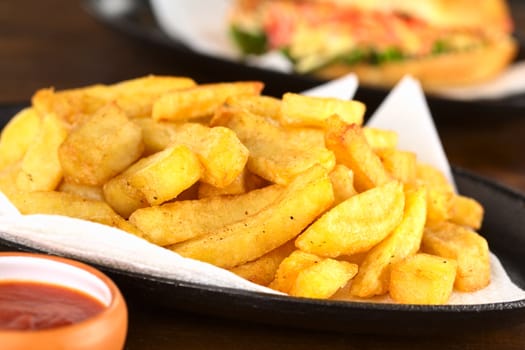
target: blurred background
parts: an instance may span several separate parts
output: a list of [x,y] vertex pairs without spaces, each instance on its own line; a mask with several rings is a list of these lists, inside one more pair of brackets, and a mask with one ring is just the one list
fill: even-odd
[[[318,84],[318,80],[305,77],[293,77],[199,55],[171,40],[161,31],[152,14],[148,0],[102,0],[80,1],[54,0],[41,1],[27,0],[5,0],[0,2],[0,106],[4,107],[3,116],[9,115],[9,105],[15,108],[28,103],[32,94],[39,88],[53,86],[58,90],[96,83],[110,83],[147,74],[189,75],[200,83],[206,82],[247,79],[259,79],[266,83],[265,93],[277,96],[287,91],[297,92]],[[525,192],[525,138],[519,136],[525,134],[525,94],[494,101],[458,102],[429,97],[429,104],[449,159],[453,165],[469,169]],[[518,38],[523,41],[525,22],[525,1],[510,1]],[[369,111],[373,111],[386,94],[386,90],[362,89],[356,97],[366,103]],[[523,47],[518,57],[523,58]]]

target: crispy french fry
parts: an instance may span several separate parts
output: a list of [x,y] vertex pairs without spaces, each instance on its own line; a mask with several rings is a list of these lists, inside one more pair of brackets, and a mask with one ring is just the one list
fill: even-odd
[[178,201],[165,204],[161,206],[154,206],[136,210],[128,220],[144,232],[148,240],[156,244],[164,246],[173,244],[208,234],[229,225],[254,215],[277,200],[284,190],[282,186],[275,185],[236,196],[210,197],[198,200]]
[[141,128],[129,120],[123,111],[115,105],[111,104],[106,106],[77,128],[71,131],[58,150],[58,154],[65,178],[71,182],[89,185],[101,185],[125,169],[139,158],[144,150]]
[[487,241],[477,233],[468,228],[447,222],[443,222],[433,225],[425,229],[422,241],[422,251],[442,257],[457,260],[457,273],[454,286],[457,290],[465,292],[470,292],[478,290],[487,286],[490,282],[490,256]]
[[31,143],[28,147],[21,164],[21,168],[16,180],[16,184],[17,188],[23,191],[50,191],[55,189],[59,184],[63,176],[63,169],[58,157],[57,151],[67,135],[68,129],[64,122],[58,118],[53,114],[49,114],[43,117],[41,128],[35,139]]
[[134,170],[133,164],[131,167],[119,175],[111,179],[106,183],[102,187],[104,199],[118,214],[127,219],[136,210],[148,206],[148,203],[144,194],[138,189],[132,186],[129,181],[129,176]]
[[391,298],[398,302],[408,304],[445,304],[449,299],[453,289],[457,266],[455,260],[426,254],[417,254],[404,260],[399,261],[392,266],[390,283],[389,287]]
[[255,260],[232,268],[230,271],[254,283],[265,286],[269,285],[274,279],[277,270],[282,261],[295,249],[293,241],[290,241],[275,249]]
[[182,125],[177,123],[162,121],[156,121],[150,118],[136,118],[131,121],[140,127],[142,131],[144,147],[144,155],[148,156],[154,153],[162,151],[170,145],[175,140],[176,130]]
[[16,114],[6,125],[3,129],[0,135],[0,169],[3,169],[8,166],[21,160],[24,156],[31,143],[34,141],[39,131],[41,124],[41,117],[33,108],[25,108]]
[[353,196],[331,209],[308,227],[296,240],[296,246],[303,251],[326,257],[337,257],[341,255],[350,255],[366,251],[384,239],[400,222],[403,216],[403,211],[405,200],[402,185],[396,181],[392,181],[386,184]]
[[479,202],[472,198],[467,197],[460,195],[453,195],[452,203],[449,209],[449,220],[454,223],[472,228],[472,229],[476,230],[480,229],[482,224],[484,213],[484,208]]
[[220,267],[229,268],[255,259],[283,244],[296,236],[320,214],[330,206],[334,200],[331,184],[325,169],[318,165],[309,169],[292,181],[280,198],[262,211],[243,220],[224,227],[209,234],[172,246],[172,250],[184,256],[208,262]]
[[233,130],[220,126],[212,128],[198,124],[192,123],[186,123],[175,132],[173,144],[178,144],[187,146],[197,155],[203,166],[201,181],[220,188],[228,186],[243,170],[248,159],[249,151],[241,142]]
[[219,110],[212,121],[212,125],[219,125],[227,127],[233,130],[248,149],[250,153],[246,167],[252,172],[271,182],[285,185],[289,183],[294,177],[316,164],[320,164],[330,171],[335,165],[335,158],[332,152],[323,146],[316,147],[306,142],[299,134],[282,129],[260,116],[251,113],[245,110],[227,108]]
[[426,196],[425,189],[422,187],[416,190],[410,190],[405,193],[405,207],[402,221],[399,224],[390,235],[370,250],[361,264],[357,275],[353,280],[350,289],[351,294],[358,297],[366,298],[387,293],[390,279],[390,268],[392,264],[416,253],[419,249],[426,219]]
[[281,100],[274,97],[267,96],[261,95],[236,95],[234,96],[230,96],[226,101],[227,106],[239,109],[245,109],[250,112],[257,115],[273,119],[280,122],[281,116]]
[[398,142],[398,134],[394,131],[376,128],[368,127],[363,127],[362,130],[367,142],[374,150],[387,149],[396,149]]
[[69,193],[74,194],[87,199],[95,200],[104,201],[104,197],[103,192],[101,186],[94,186],[78,184],[65,181],[62,181],[58,187],[56,191]]
[[276,271],[274,280],[270,283],[269,287],[284,293],[290,293],[298,276],[299,272],[306,268],[318,263],[323,259],[316,255],[298,250],[294,250],[290,255],[283,260]]
[[327,118],[337,114],[345,123],[362,125],[365,111],[365,106],[363,103],[353,100],[348,101],[332,98],[307,96],[293,93],[285,93],[282,98],[281,121],[282,125],[312,126],[315,127],[325,127]]
[[250,81],[248,82],[220,83],[199,85],[192,88],[166,93],[155,102],[153,106],[152,116],[154,120],[160,120],[183,121],[210,116],[214,113],[216,109],[224,103],[230,96],[241,95],[259,95],[263,88],[263,84],[260,82]]
[[345,166],[338,163],[334,168],[329,174],[330,179],[334,190],[334,194],[335,198],[334,205],[336,205],[351,197],[357,193],[353,185],[353,172]]
[[384,167],[391,177],[405,183],[415,183],[417,172],[416,154],[412,152],[402,151],[395,149],[383,148],[381,149],[377,149],[376,152],[381,160]]
[[326,141],[326,147],[334,152],[337,162],[346,166],[354,172],[354,185],[357,191],[361,192],[386,183],[391,179],[380,160],[373,150],[368,144],[360,126],[353,124],[346,124],[336,117],[331,117],[327,120]]

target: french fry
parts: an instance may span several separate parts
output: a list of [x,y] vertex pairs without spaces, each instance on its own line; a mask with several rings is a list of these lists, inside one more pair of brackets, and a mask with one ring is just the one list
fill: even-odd
[[136,210],[129,218],[130,222],[142,230],[150,242],[164,246],[173,244],[208,234],[229,225],[254,215],[277,200],[284,190],[282,186],[275,185],[236,196],[209,197],[197,200],[177,201],[158,206],[154,206]]
[[274,279],[277,270],[282,261],[288,256],[290,255],[295,248],[292,240],[286,243],[253,261],[231,268],[230,271],[254,283],[265,286],[269,285]]
[[316,255],[298,250],[294,250],[291,254],[282,261],[275,274],[274,280],[270,283],[269,287],[284,293],[290,293],[298,276],[299,272],[306,268],[318,263],[323,259]]
[[396,132],[389,130],[370,127],[364,126],[366,127],[362,127],[362,130],[367,142],[374,150],[387,149],[396,149],[398,142],[398,135]]
[[129,175],[133,173],[134,169],[133,165],[127,169],[127,170],[111,179],[106,183],[102,187],[104,199],[118,214],[127,219],[134,211],[140,208],[147,207],[148,203],[144,194],[138,189],[132,186],[129,181]]
[[391,177],[405,183],[413,183],[416,181],[417,171],[416,153],[388,148],[382,148],[375,151],[378,155],[385,169]]
[[220,188],[203,182],[200,183],[198,189],[198,198],[202,199],[208,197],[222,195],[232,195],[241,194],[249,192],[253,190],[262,188],[270,184],[265,180],[256,175],[251,173],[245,167],[242,172],[236,177],[232,183],[225,187]]
[[226,101],[227,106],[239,109],[245,109],[251,113],[264,117],[270,118],[280,122],[281,118],[281,100],[274,97],[267,96],[261,95],[236,95],[234,96],[230,96]]
[[403,216],[403,209],[406,201],[401,183],[392,180],[386,184],[353,196],[329,210],[307,228],[296,240],[296,247],[304,251],[325,257],[337,257],[341,255],[350,255],[366,251],[384,239],[400,222]]
[[331,117],[327,120],[326,139],[326,147],[334,152],[337,162],[346,166],[354,172],[354,185],[357,191],[361,192],[384,184],[391,179],[380,160],[373,150],[367,142],[360,126],[353,124],[348,125],[336,117]]
[[22,160],[20,171],[16,180],[16,186],[19,190],[26,191],[50,191],[55,189],[60,182],[63,176],[63,170],[58,156],[57,151],[67,135],[68,129],[64,122],[56,117],[54,114],[48,114],[43,117],[41,128],[35,138],[28,147],[26,152]]
[[357,193],[353,185],[353,178],[354,180],[353,172],[345,166],[338,163],[334,168],[329,174],[330,179],[334,190],[334,194],[335,198],[334,205],[336,205],[351,197]]
[[449,220],[451,213],[451,208],[454,197],[454,190],[452,186],[441,172],[437,169],[427,164],[418,163],[416,166],[416,170],[417,174],[416,183],[421,184],[427,187],[427,221],[430,223],[437,223]]
[[176,131],[182,124],[172,122],[156,121],[150,118],[136,118],[131,120],[141,128],[143,137],[144,151],[143,155],[148,156],[154,153],[162,151],[166,148],[175,140]]
[[94,186],[78,184],[65,181],[62,181],[56,190],[59,192],[64,192],[74,194],[84,198],[89,199],[95,200],[104,201],[104,197],[103,192],[101,186]]
[[228,186],[243,170],[248,159],[249,151],[241,142],[233,130],[220,126],[211,128],[203,125],[192,123],[187,123],[175,131],[173,144],[185,145],[197,155],[203,167],[201,181],[220,188]]
[[428,304],[432,305],[441,304],[445,304],[449,299],[452,292],[457,268],[455,260],[426,254],[417,254],[404,260],[399,261],[392,266],[390,284],[389,283],[390,296],[397,302],[408,304]]
[[60,215],[77,218],[129,230],[129,232],[140,236],[139,230],[126,223],[126,221],[112,210],[105,202],[87,199],[70,193],[51,191],[40,191],[36,192],[19,192],[9,197],[12,202],[19,210],[23,214],[51,214]]
[[293,296],[310,298],[327,299],[334,295],[340,289],[345,286],[352,277],[354,277],[358,270],[358,266],[344,261],[340,261],[328,258],[324,258],[319,262],[300,271],[289,294]]
[[32,108],[25,108],[16,114],[6,125],[3,129],[0,135],[0,169],[3,169],[10,165],[19,161],[23,158],[27,150],[38,134],[41,124],[41,116]]
[[282,98],[281,119],[281,124],[286,125],[320,127],[322,128],[326,126],[326,120],[333,115],[338,115],[346,124],[353,124],[362,125],[365,111],[365,106],[363,103],[353,100],[348,101],[332,98],[307,96],[293,93],[285,93]]
[[253,81],[251,82],[241,82],[225,83],[205,84],[182,90],[166,93],[155,102],[153,106],[152,117],[155,120],[185,121],[210,116],[214,113],[216,109],[224,103],[230,96],[241,95],[259,95],[263,88],[263,83]]
[[490,282],[490,256],[487,241],[477,233],[468,228],[447,222],[443,222],[433,225],[425,229],[422,241],[422,251],[431,254],[446,258],[457,260],[457,273],[454,286],[457,290],[464,292],[470,292],[478,290],[487,286]]
[[172,250],[184,256],[211,263],[219,267],[230,268],[255,259],[283,244],[296,236],[319,215],[331,205],[334,199],[331,184],[325,169],[318,165],[309,169],[292,181],[280,198],[262,211],[243,220],[223,227],[215,232],[172,246]]
[[460,195],[453,195],[452,203],[449,209],[449,220],[454,223],[472,228],[472,229],[476,230],[480,229],[482,224],[484,212],[484,208],[479,202],[472,198],[467,197]]
[[350,289],[351,294],[358,297],[365,298],[387,293],[390,280],[390,269],[391,265],[416,253],[419,249],[422,237],[426,219],[426,195],[424,187],[419,189],[406,191],[405,196],[405,205],[403,219],[390,235],[369,251],[360,266],[358,274],[353,280]]
[[129,120],[123,111],[115,105],[110,104],[100,110],[82,125],[71,131],[58,150],[58,156],[66,179],[71,182],[89,185],[101,185],[125,169],[139,158],[144,150],[141,128]]
[[286,185],[296,176],[316,164],[320,164],[330,171],[335,165],[335,158],[332,152],[323,146],[316,147],[306,142],[299,134],[285,130],[271,123],[267,119],[244,110],[226,108],[218,110],[210,124],[224,126],[233,130],[241,141],[248,149],[250,153],[247,163],[248,170],[271,182]]

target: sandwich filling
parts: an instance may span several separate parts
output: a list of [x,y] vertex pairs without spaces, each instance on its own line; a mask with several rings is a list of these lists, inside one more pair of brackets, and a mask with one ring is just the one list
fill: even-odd
[[327,2],[295,1],[262,1],[250,10],[238,11],[232,15],[231,28],[232,37],[244,54],[260,54],[273,50],[280,50],[292,61],[297,72],[308,73],[335,63],[351,65],[361,63],[379,65],[384,63],[409,59],[416,59],[449,53],[475,49],[485,45],[503,35],[508,35],[512,26],[509,20],[508,28],[501,33],[496,33],[483,28],[453,28],[437,27],[406,13],[363,9],[353,6],[336,4]]

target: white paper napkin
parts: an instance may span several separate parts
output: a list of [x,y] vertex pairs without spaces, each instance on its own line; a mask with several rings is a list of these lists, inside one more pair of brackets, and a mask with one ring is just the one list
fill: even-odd
[[[29,247],[93,263],[99,265],[132,272],[201,284],[242,289],[252,291],[279,294],[272,290],[249,282],[232,273],[209,264],[182,257],[175,253],[112,227],[77,219],[53,215],[20,215],[6,197],[0,194],[0,237]],[[408,108],[409,113],[415,118],[419,115],[424,122],[414,123],[408,135],[432,132],[432,127],[428,125],[431,118],[418,84],[408,77],[401,82],[378,110],[373,120],[376,127],[382,127],[380,121],[388,122],[390,118],[398,118],[399,114],[389,108]],[[465,294],[454,293],[450,303],[473,304],[511,301],[525,299],[525,292],[513,284],[495,256],[492,256],[493,277],[490,286],[478,292]],[[308,93],[312,94],[316,91],[326,97],[332,88],[339,90],[342,86],[345,91],[334,91],[333,96],[352,96],[351,83],[355,78],[349,77],[334,84],[328,84]],[[431,155],[428,159],[434,159],[433,153],[442,154],[442,148],[438,137],[428,137],[429,144],[419,146]],[[436,164],[439,168],[444,164]]]

